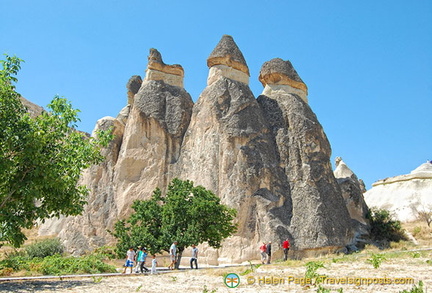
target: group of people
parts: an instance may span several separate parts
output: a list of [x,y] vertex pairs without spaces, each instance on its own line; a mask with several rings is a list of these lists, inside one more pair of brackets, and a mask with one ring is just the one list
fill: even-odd
[[[261,246],[260,245],[261,260],[262,264],[269,264],[271,263],[271,259],[272,251],[271,241],[267,242],[269,243],[263,242]],[[289,239],[286,239],[286,240],[282,242],[282,246],[284,253],[284,260],[285,262],[288,258],[288,253],[290,246],[290,244]]]
[[[168,267],[168,269],[173,270],[176,268],[177,256],[177,246],[178,242],[176,241],[174,241],[169,250],[170,259],[171,263],[170,264]],[[192,249],[191,253],[190,266],[192,270],[194,268],[193,265],[194,263],[195,265],[195,269],[198,269],[198,249],[195,244],[192,244]]]
[[[146,248],[139,246],[137,252],[135,252],[133,247],[130,247],[126,254],[126,260],[124,266],[123,274],[126,273],[127,268],[131,268],[130,269],[131,274],[135,269],[135,273],[148,273],[150,270],[144,266],[148,255]],[[170,247],[169,252],[170,260],[171,262],[167,269],[174,270],[176,267],[177,258],[178,254],[177,241],[174,241]],[[190,263],[191,269],[193,269],[195,264],[195,269],[198,269],[198,249],[195,244],[192,244],[192,247]],[[153,253],[152,258],[151,274],[156,274],[157,262],[156,257]],[[134,265],[136,261],[136,266]]]
[[[133,248],[134,247],[130,247],[126,254],[127,254],[126,259],[124,266],[123,274],[126,273],[127,268],[130,268],[130,271],[132,274],[135,262],[136,260],[135,273],[148,273],[150,270],[147,268],[145,266],[146,259],[148,255],[146,248],[139,246],[136,253]],[[157,261],[155,255],[152,255],[151,270],[151,274],[156,274]]]

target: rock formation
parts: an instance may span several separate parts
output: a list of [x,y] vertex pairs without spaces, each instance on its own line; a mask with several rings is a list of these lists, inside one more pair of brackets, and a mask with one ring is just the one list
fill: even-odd
[[20,97],[20,99],[22,103],[29,113],[31,117],[35,117],[39,115],[44,111],[43,107],[40,106],[33,103],[22,97]]
[[354,173],[345,163],[340,157],[336,157],[336,168],[334,172],[335,177],[338,183],[341,188],[343,197],[349,213],[351,218],[356,221],[364,225],[368,225],[366,217],[369,210],[364,199],[363,194],[365,191],[365,187],[363,181],[358,179]]
[[274,59],[264,64],[259,78],[265,87],[262,95],[256,100],[249,87],[249,70],[244,57],[231,36],[224,35],[208,58],[209,74],[206,87],[195,104],[183,87],[183,69],[178,65],[165,65],[158,50],[151,49],[146,76],[138,90],[140,78],[134,75],[128,84],[128,104],[116,118],[104,117],[95,128],[113,126],[117,137],[105,151],[107,159],[104,164],[92,167],[83,174],[82,182],[89,186],[91,193],[83,216],[64,219],[60,236],[69,250],[78,254],[114,240],[105,231],[112,228],[115,221],[127,215],[134,200],[149,198],[156,186],[164,190],[172,178],[188,179],[211,190],[221,198],[223,203],[238,209],[239,232],[225,241],[218,251],[203,246],[202,254],[209,263],[240,262],[256,258],[258,245],[263,241],[278,243],[287,238],[291,239],[293,254],[299,256],[312,252],[334,251],[344,248],[354,237],[350,217],[330,164],[330,145],[319,122],[307,103],[307,88],[289,61]]
[[[291,206],[281,207],[278,211],[279,218],[285,217],[287,231],[293,236],[297,248],[301,250],[315,249],[321,247],[337,247],[342,243],[346,243],[351,236],[349,216],[338,185],[333,174],[330,162],[331,148],[326,136],[315,115],[307,103],[307,87],[298,76],[291,63],[277,58],[264,63],[260,75],[260,80],[265,86],[263,94],[258,97],[257,101],[263,110],[263,114],[269,125],[276,147],[277,164],[283,169],[289,188],[282,191],[291,203]],[[293,80],[297,83],[287,84],[280,84],[281,80]]]
[[427,161],[412,171],[408,174],[388,178],[375,182],[370,190],[365,193],[365,200],[369,207],[373,207],[386,209],[392,212],[397,219],[404,222],[408,221],[417,220],[417,211],[432,211],[432,161]]

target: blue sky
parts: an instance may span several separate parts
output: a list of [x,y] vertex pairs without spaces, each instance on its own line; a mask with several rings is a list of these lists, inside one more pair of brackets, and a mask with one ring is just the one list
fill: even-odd
[[25,98],[45,107],[56,94],[66,97],[80,110],[80,129],[90,133],[99,117],[114,116],[125,106],[127,100],[125,84],[132,75],[144,76],[149,48],[158,48],[165,62],[181,64],[185,70],[185,88],[195,101],[205,87],[208,71],[205,61],[223,34],[231,34],[245,57],[251,73],[250,86],[256,97],[263,91],[258,79],[260,67],[264,62],[277,57],[290,60],[309,89],[309,104],[323,126],[332,146],[332,165],[336,156],[341,156],[351,169],[364,180],[368,188],[377,180],[409,172],[428,159],[432,160],[432,1],[369,0],[359,1],[328,0],[276,1],[271,0],[251,1],[182,1],[108,0],[104,1],[72,0],[55,1],[39,0],[0,0],[0,52],[18,56],[25,61],[19,74],[18,90]]

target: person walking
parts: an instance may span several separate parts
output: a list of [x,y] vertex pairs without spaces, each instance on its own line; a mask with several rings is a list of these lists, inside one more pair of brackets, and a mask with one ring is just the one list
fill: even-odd
[[143,248],[142,251],[141,259],[140,268],[141,273],[146,272],[147,274],[150,270],[147,268],[145,266],[146,259],[148,255],[146,248]]
[[168,267],[168,269],[173,270],[175,269],[176,260],[177,252],[177,246],[178,242],[176,241],[174,241],[170,248],[169,252],[170,258],[171,263],[170,264]]
[[[138,246],[136,260],[137,264],[135,268],[135,273],[139,273],[139,269],[140,271],[142,260],[141,262],[143,251],[141,246]],[[142,274],[142,269],[141,272]]]
[[260,247],[261,256],[261,260],[262,264],[265,264],[267,257],[267,247],[265,242],[264,241]]
[[152,263],[151,270],[151,274],[155,274],[157,273],[156,271],[157,263],[156,256],[154,255],[152,255]]
[[192,251],[191,255],[190,264],[191,269],[193,269],[193,263],[195,263],[195,269],[198,269],[197,261],[198,255],[198,249],[195,244],[192,244]]
[[133,247],[130,247],[128,251],[127,250],[127,255],[124,267],[123,274],[125,274],[128,267],[130,268],[130,271],[132,275],[134,263],[136,255],[135,251],[134,251]]
[[284,242],[283,240],[282,246],[284,254],[284,261],[287,261],[288,257],[288,252],[290,247],[290,243],[288,237]]
[[267,264],[270,264],[271,262],[271,252],[272,254],[271,247],[271,241],[269,241],[266,247],[267,260]]

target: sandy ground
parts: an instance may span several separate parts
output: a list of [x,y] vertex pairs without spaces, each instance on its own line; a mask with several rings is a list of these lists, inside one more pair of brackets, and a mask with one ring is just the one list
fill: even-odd
[[[103,292],[107,293],[124,292],[194,292],[211,293],[231,292],[317,292],[318,287],[299,284],[304,280],[306,270],[305,263],[310,260],[302,260],[261,266],[250,272],[245,272],[250,266],[241,266],[217,268],[204,268],[196,270],[184,269],[166,272],[161,272],[155,275],[130,274],[107,277],[87,277],[76,279],[60,279],[21,281],[6,281],[0,282],[0,292],[82,292],[95,293]],[[367,256],[359,256],[358,259],[339,257],[328,257],[321,259],[313,259],[313,261],[323,261],[326,268],[320,268],[317,273],[328,276],[327,283],[322,284],[323,288],[331,289],[331,292],[338,292],[342,288],[344,292],[399,292],[405,290],[411,290],[420,280],[424,282],[425,292],[432,292],[432,263],[432,250],[421,252],[421,256],[406,254],[401,257],[388,258],[376,269],[366,261]],[[229,288],[224,281],[224,277],[232,273],[238,274],[241,283],[235,288]],[[383,282],[388,284],[348,284],[343,282],[358,282],[359,278],[363,278],[363,282]]]

